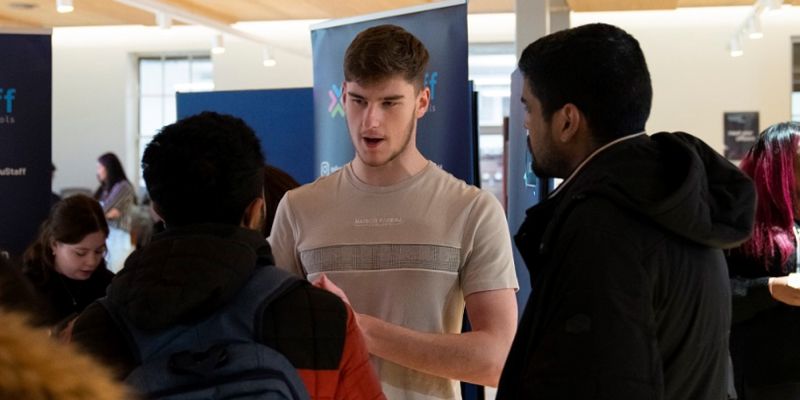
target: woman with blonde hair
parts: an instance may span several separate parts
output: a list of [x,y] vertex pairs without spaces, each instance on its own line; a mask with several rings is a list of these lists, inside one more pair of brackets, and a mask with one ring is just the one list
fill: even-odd
[[122,400],[131,398],[123,387],[114,381],[111,374],[88,357],[80,353],[72,346],[58,343],[43,330],[33,328],[26,324],[24,315],[0,310],[0,387],[0,399],[49,400]]

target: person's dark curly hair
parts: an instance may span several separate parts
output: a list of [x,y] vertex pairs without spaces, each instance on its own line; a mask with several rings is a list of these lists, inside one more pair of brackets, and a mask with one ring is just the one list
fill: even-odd
[[155,208],[168,226],[179,226],[202,223],[240,224],[246,207],[256,198],[263,196],[263,172],[264,158],[259,140],[252,129],[242,119],[212,112],[203,112],[164,127],[146,147],[142,160],[142,167],[144,179]]

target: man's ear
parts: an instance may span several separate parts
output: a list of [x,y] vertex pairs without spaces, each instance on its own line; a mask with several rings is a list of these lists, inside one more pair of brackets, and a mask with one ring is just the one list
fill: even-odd
[[575,139],[578,132],[579,132],[581,124],[585,123],[583,115],[579,109],[573,103],[566,103],[563,107],[555,112],[551,121],[553,127],[556,131],[558,140],[563,143],[569,142]]
[[430,103],[430,89],[427,87],[423,87],[417,96],[416,101],[416,117],[417,119],[421,118],[425,115],[428,110]]
[[253,199],[246,208],[242,217],[241,226],[253,230],[260,230],[266,218],[266,202],[262,195]]

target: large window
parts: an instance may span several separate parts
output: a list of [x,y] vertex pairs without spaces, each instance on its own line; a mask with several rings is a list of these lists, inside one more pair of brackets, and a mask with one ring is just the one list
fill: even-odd
[[516,67],[516,60],[514,46],[511,42],[498,44],[471,44],[469,48],[469,71],[470,79],[474,81],[475,89],[478,93],[480,178],[481,187],[492,193],[503,203],[503,143],[502,129],[504,117],[509,116],[510,96],[510,75]]
[[[176,121],[176,92],[206,91],[213,90],[213,65],[208,55],[198,56],[186,55],[188,56],[173,56],[141,57],[138,62],[139,82],[139,128],[137,160],[141,160],[144,149],[161,127]],[[139,185],[143,187],[144,183],[141,177],[141,171],[139,171]]]

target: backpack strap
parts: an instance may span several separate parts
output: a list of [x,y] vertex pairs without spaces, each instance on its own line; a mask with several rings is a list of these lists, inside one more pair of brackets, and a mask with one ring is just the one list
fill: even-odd
[[95,301],[103,307],[111,318],[117,328],[119,334],[123,336],[134,359],[136,365],[140,365],[142,362],[142,357],[135,339],[131,333],[129,326],[125,318],[121,314],[116,307],[112,305],[107,296],[105,296],[96,300]]
[[306,281],[286,271],[273,266],[258,266],[248,281],[231,301],[225,307],[223,313],[232,319],[240,321],[248,321],[247,331],[254,341],[260,341],[257,335],[260,330],[263,312],[271,303],[293,289],[298,287]]

